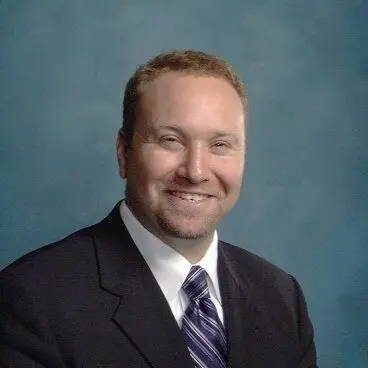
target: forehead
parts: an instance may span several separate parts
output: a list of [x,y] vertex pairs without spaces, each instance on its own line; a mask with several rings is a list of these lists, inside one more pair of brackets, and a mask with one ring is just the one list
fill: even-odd
[[243,109],[242,100],[233,86],[225,79],[221,77],[191,74],[185,74],[181,72],[169,72],[159,76],[145,86],[141,91],[141,107],[147,110],[159,108],[161,110],[172,108],[180,108],[189,107],[193,110],[197,106],[206,105],[211,104],[218,109],[226,109],[238,111]]
[[169,73],[159,77],[146,86],[140,102],[141,118],[137,123],[137,129],[147,131],[162,129],[166,127],[174,127],[189,136],[196,137],[206,137],[212,134],[232,132],[241,138],[244,134],[245,124],[245,116],[242,102],[235,89],[225,79],[217,77],[185,75],[177,73]]

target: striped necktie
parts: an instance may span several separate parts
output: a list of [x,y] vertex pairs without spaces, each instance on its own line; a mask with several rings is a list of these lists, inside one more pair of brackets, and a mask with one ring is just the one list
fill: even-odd
[[182,288],[190,300],[189,305],[184,315],[182,323],[182,329],[189,351],[194,363],[194,368],[225,368],[227,357],[226,340],[224,328],[218,316],[215,306],[210,298],[206,277],[206,272],[200,266],[193,266],[183,284]]

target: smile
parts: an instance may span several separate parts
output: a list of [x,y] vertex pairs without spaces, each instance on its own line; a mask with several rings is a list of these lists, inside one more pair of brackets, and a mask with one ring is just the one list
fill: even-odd
[[199,202],[204,200],[210,197],[210,196],[202,194],[190,193],[181,192],[173,191],[169,193],[174,196],[184,200],[188,200],[194,202]]

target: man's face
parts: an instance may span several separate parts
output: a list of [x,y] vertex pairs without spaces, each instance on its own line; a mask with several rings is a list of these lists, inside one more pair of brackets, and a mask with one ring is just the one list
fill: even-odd
[[203,76],[193,76],[176,73],[167,73],[157,78],[145,88],[140,105],[140,114],[135,126],[131,149],[126,153],[123,134],[118,138],[118,156],[121,176],[127,180],[127,203],[134,214],[147,229],[164,241],[171,238],[192,239],[201,238],[212,234],[217,224],[236,202],[240,192],[244,166],[245,144],[244,110],[240,99],[233,87],[223,79]]

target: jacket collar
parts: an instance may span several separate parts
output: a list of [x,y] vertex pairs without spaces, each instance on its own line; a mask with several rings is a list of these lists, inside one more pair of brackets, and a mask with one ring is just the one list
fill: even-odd
[[167,367],[190,368],[192,364],[184,339],[161,290],[154,278],[149,268],[132,240],[121,219],[119,212],[119,204],[117,204],[111,213],[100,223],[94,227],[94,235],[101,287],[108,292],[117,296],[120,300],[119,305],[112,318],[128,336],[151,366],[157,368]]

